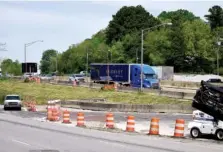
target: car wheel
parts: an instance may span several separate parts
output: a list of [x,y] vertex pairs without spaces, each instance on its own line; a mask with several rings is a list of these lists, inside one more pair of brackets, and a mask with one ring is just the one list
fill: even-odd
[[196,128],[192,128],[190,132],[191,137],[194,138],[199,138],[201,133],[200,134],[200,130]]
[[17,109],[20,111],[23,109],[20,107]]
[[5,112],[8,108],[4,106],[4,107]]
[[221,130],[217,130],[215,135],[218,140],[223,140],[223,130],[219,129]]

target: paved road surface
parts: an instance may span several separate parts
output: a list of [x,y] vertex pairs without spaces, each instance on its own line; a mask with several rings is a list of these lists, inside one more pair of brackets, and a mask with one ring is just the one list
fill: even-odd
[[[135,120],[140,122],[141,121],[150,121],[152,117],[157,117],[161,119],[159,120],[164,122],[167,121],[173,121],[173,122],[177,119],[183,119],[186,121],[190,121],[192,118],[192,116],[187,114],[179,114],[161,113],[136,113],[130,112],[132,113],[118,112],[114,112],[114,116],[115,122],[117,122],[126,121],[128,115],[132,115],[135,116]],[[105,120],[105,116],[107,112],[101,111],[94,111],[84,110],[80,110],[76,109],[78,110],[72,110],[70,116],[71,120],[76,120],[76,118],[77,112],[81,111],[84,112],[86,121],[100,121],[104,122]],[[4,111],[2,106],[0,106],[0,113],[6,113],[10,114],[15,115],[26,118],[41,118],[46,117],[46,113],[44,112],[36,112],[18,111],[14,111],[16,110],[10,111]]]
[[23,118],[7,114],[2,113],[0,116],[0,126],[1,134],[0,138],[1,152],[33,152],[30,150],[36,150],[36,152],[47,152],[45,150],[58,150],[60,152],[105,152],[103,151],[110,152],[137,152],[184,152],[198,152],[196,151],[208,152],[212,151],[217,152],[222,152],[223,145],[216,142],[212,142],[207,144],[207,142],[189,140],[187,139],[176,139],[159,137],[149,136],[144,136],[132,134],[122,133],[112,133],[94,130],[92,130],[74,127],[70,127],[43,122],[35,121],[27,118]]

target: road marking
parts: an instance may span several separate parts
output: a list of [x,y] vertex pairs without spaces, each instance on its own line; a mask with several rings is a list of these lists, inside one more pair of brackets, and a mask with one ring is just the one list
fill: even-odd
[[20,141],[13,139],[11,140],[13,141],[27,146],[32,146],[30,144]]

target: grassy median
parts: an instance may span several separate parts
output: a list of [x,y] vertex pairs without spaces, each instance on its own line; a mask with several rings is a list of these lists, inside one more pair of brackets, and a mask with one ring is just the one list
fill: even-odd
[[72,88],[74,87],[68,86],[63,86],[47,84],[26,83],[17,81],[9,80],[1,80],[0,83],[0,96],[1,102],[2,102],[5,95],[8,94],[19,94],[24,99],[28,97],[33,97],[39,105],[40,104],[45,104],[48,100],[59,99],[65,100],[72,99],[74,100],[77,99],[103,98],[106,99],[110,102],[128,103],[135,104],[190,104],[190,101],[185,101],[177,99],[159,96],[148,93],[140,93],[136,92],[132,93],[117,92],[109,91],[105,91],[94,89],[78,87]]

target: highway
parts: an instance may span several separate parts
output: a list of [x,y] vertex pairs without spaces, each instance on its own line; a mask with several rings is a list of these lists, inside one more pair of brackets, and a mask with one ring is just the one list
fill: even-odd
[[140,135],[127,133],[114,133],[102,131],[86,129],[82,128],[74,127],[69,127],[62,125],[53,124],[46,122],[41,122],[37,121],[27,118],[20,117],[5,113],[0,113],[0,124],[1,134],[0,138],[1,148],[1,152],[69,152],[75,152],[79,151],[86,152],[115,152],[113,151],[122,152],[136,152],[134,151],[143,152],[198,152],[196,151],[208,152],[213,151],[218,152],[222,151],[223,145],[216,142],[210,142],[207,145],[207,141],[199,141],[187,139],[177,139],[160,137],[144,135]]
[[[138,132],[143,134],[148,133],[151,119],[152,117],[156,117],[160,119],[160,134],[162,135],[166,135],[170,136],[174,134],[173,133],[175,127],[175,123],[176,119],[184,119],[185,121],[185,136],[189,136],[189,133],[187,129],[187,123],[192,120],[192,116],[188,114],[181,114],[159,113],[138,113],[130,112],[132,113],[118,112],[113,112],[114,116],[114,121],[117,129],[125,130],[127,118],[129,115],[133,115],[135,118],[136,123],[135,130]],[[93,111],[77,109],[65,108],[66,109],[70,111],[70,119],[75,125],[77,118],[77,113],[79,112],[83,112],[85,116],[85,123],[87,127],[101,129],[105,125],[106,113],[108,112],[102,111]],[[44,121],[46,118],[46,112],[39,112],[17,111],[5,111],[0,108],[0,113],[3,113],[18,116],[24,118],[29,118],[41,121]],[[61,120],[62,122],[62,117]]]

